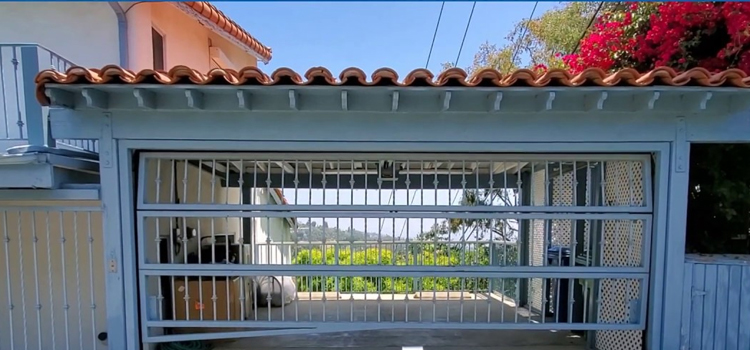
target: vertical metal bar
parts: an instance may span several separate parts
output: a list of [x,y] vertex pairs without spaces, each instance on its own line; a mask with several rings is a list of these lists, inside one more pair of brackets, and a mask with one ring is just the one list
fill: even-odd
[[[89,287],[91,302],[90,308],[91,310],[91,347],[96,348],[97,335],[96,328],[96,302],[94,284],[94,275],[93,252],[93,247],[94,239],[92,235],[91,222],[91,211],[87,211],[87,230],[88,242],[89,278]],[[49,231],[49,222],[47,219],[47,228]],[[48,244],[50,242],[48,233]],[[53,316],[50,318],[54,320]],[[54,342],[54,335],[53,337],[53,344]]]
[[[3,114],[2,113],[3,118],[2,125],[6,126],[5,127],[5,139],[10,139],[10,125],[9,125],[7,108],[8,104],[5,98],[6,95],[5,78],[3,62],[4,64],[3,52],[2,47],[0,47],[0,98],[2,98],[2,103],[4,107]],[[12,338],[12,331],[11,333],[10,333]],[[13,343],[11,340],[11,346]]]
[[[413,288],[410,290],[411,287],[413,287],[413,282],[412,284],[408,283],[409,279],[407,277],[405,280],[405,289],[406,287],[405,294],[406,292],[405,301],[405,322],[408,323],[409,321],[409,298],[410,292],[417,292]],[[410,221],[408,218],[405,223],[406,225],[406,242],[404,246],[405,248],[405,260],[404,264],[407,265],[409,264],[409,255],[411,251],[409,241]],[[416,191],[415,189],[414,195],[416,195]],[[412,282],[414,279],[412,276]],[[395,286],[395,280],[394,283]]]
[[[300,251],[299,246],[299,228],[298,226],[299,218],[295,218],[293,222],[294,226],[293,228],[294,232],[293,238],[294,240],[294,251],[291,257],[293,260],[293,264],[296,260],[296,258]],[[294,205],[298,204],[299,199],[298,195],[299,177],[299,161],[295,159],[294,180]],[[295,322],[299,322],[299,290],[295,290],[294,302],[295,312]],[[296,275],[296,281],[300,281],[299,277]]]
[[[433,293],[432,300],[433,310],[432,314],[433,318],[432,323],[436,322],[437,304],[436,299],[437,287],[437,283],[439,279],[436,275],[433,281]],[[438,205],[438,187],[439,183],[438,176],[438,169],[437,165],[434,168],[434,181],[433,181],[435,192],[434,201],[435,205]],[[433,265],[438,266],[438,258],[437,254],[438,246],[438,238],[435,234],[434,241],[434,247],[433,251],[434,259]],[[435,160],[435,164],[437,164],[437,160]],[[447,291],[450,291],[449,287]],[[436,218],[435,223],[436,225]],[[450,188],[449,191],[450,194]]]
[[[20,272],[22,318],[23,326],[24,350],[28,350],[28,327],[26,311],[26,290],[25,275],[24,267],[25,263],[21,263],[19,268]],[[23,245],[23,240],[22,238],[23,234],[21,212],[17,210],[17,225],[18,241],[19,257],[19,261],[24,262]],[[66,324],[67,327],[67,321]]]
[[[519,306],[519,302],[515,302],[515,308],[514,312],[515,316],[514,322],[517,323],[518,323],[519,314],[518,310]],[[514,294],[519,295],[520,293],[520,288],[521,284],[520,282],[520,278],[516,278],[516,284],[515,282],[516,288],[516,293]]]
[[[250,292],[245,289],[247,286],[247,282],[250,277],[246,276],[240,276],[240,320],[247,320],[246,314],[247,302],[246,294]],[[239,239],[239,260],[241,264],[248,264],[245,249],[246,239],[245,235],[246,233],[244,225],[245,223],[245,218],[238,218],[239,230],[239,234],[241,234],[241,239]],[[238,200],[240,205],[245,205],[245,190],[244,177],[245,171],[244,158],[239,158],[238,183],[239,196]],[[200,301],[202,305],[203,303],[202,279],[199,280],[200,288]],[[201,249],[200,244],[200,223],[198,226],[198,251],[200,252]],[[201,312],[201,321],[203,316]]]
[[[576,252],[577,248],[578,226],[577,220],[570,220],[571,230],[572,228],[570,243],[570,250],[569,265],[574,267],[577,255]],[[573,311],[575,302],[574,285],[576,280],[573,278],[568,278],[568,313],[567,317],[568,323],[573,323]],[[578,206],[578,189],[579,185],[578,178],[578,165],[576,161],[573,161],[573,190],[572,192],[573,206]]]
[[604,206],[609,206],[609,203],[607,199],[606,184],[606,183],[607,161],[601,161],[600,164],[600,172],[599,170],[600,179],[599,184],[601,188],[600,190],[601,196],[601,205]]
[[[492,298],[494,294],[494,278],[489,278],[488,280],[486,293],[487,297],[487,323],[491,323]],[[494,194],[495,196],[494,180],[495,162],[490,159],[489,166],[489,179],[488,183],[489,187],[489,192],[493,199],[489,204],[494,206]],[[495,244],[493,234],[495,230],[491,229],[489,231],[489,243],[488,247],[489,263],[490,266],[495,265],[495,258],[494,254],[495,248]],[[504,221],[502,227],[505,232],[505,223]]]
[[[3,222],[4,243],[5,262],[7,279],[6,283],[8,302],[8,322],[9,340],[11,349],[16,349],[14,327],[14,320],[13,313],[14,309],[11,278],[10,261],[10,249],[11,239],[8,231],[8,218],[7,211],[2,210]],[[23,259],[20,259],[21,264],[19,265],[22,270],[23,267]],[[21,239],[20,231],[18,237],[20,245]],[[48,244],[52,243],[51,242],[48,237]],[[0,64],[0,71],[2,70],[2,66]],[[54,306],[51,302],[51,307],[54,308]],[[50,287],[50,293],[53,291]],[[22,272],[20,276],[24,276]],[[0,57],[0,62],[2,61]],[[24,327],[25,329],[25,322]]]
[[30,213],[33,254],[34,264],[33,263],[35,295],[35,305],[37,320],[37,346],[41,350],[43,345],[42,342],[41,319],[41,311],[42,307],[40,298],[39,287],[38,258],[37,248],[38,250],[38,241],[39,241],[36,230],[36,211],[31,211]]
[[[215,218],[211,216],[210,220],[211,240],[211,257],[212,263],[216,263],[216,250],[215,243],[216,239],[215,224]],[[216,276],[211,276],[212,288],[212,316],[214,321],[218,320],[217,319],[217,311],[216,302],[218,298],[216,292]],[[215,160],[212,169],[212,180],[215,173]],[[214,199],[214,185],[211,189],[212,194],[211,197],[213,203]]]
[[80,267],[79,259],[80,255],[79,248],[78,212],[72,212],[73,219],[74,243],[75,265],[76,275],[75,273],[76,285],[77,302],[78,320],[78,328],[79,346],[82,346],[83,342],[82,335],[83,337],[82,316],[81,288]]
[[[66,260],[67,262],[65,251],[66,250],[65,243],[66,242],[63,216],[63,212],[60,212],[59,219],[61,249],[62,287],[63,285],[63,304],[65,328],[65,335],[66,349],[70,350],[70,340],[69,317],[69,308],[67,288],[67,275]],[[19,222],[19,230],[20,228],[20,220]],[[23,278],[22,280],[22,286],[23,284]]]
[[[51,249],[50,229],[49,216],[49,211],[45,211],[45,228],[46,234],[47,256],[48,282],[50,305],[50,319],[52,347],[53,350],[57,347],[56,341],[55,320],[54,313],[53,284],[52,271],[51,256],[52,258]],[[7,283],[10,284],[10,274],[8,274],[8,279]],[[91,293],[93,293],[93,287],[91,287]],[[12,319],[11,321],[11,327],[12,325]],[[93,304],[93,297],[92,302]],[[12,332],[11,335],[12,338]]]
[[[349,265],[354,265],[354,218],[349,218]],[[354,276],[349,276],[349,320],[354,321]],[[367,194],[369,192],[368,177],[367,173],[369,170],[369,162],[365,161],[364,163],[365,171],[365,179],[364,183],[365,187],[365,205],[368,205]],[[352,171],[350,180],[349,180],[354,188],[354,172]],[[380,246],[382,242],[379,235],[377,244],[378,250],[380,253]],[[365,236],[367,233],[367,219],[365,219],[364,224]],[[354,203],[354,190],[352,190],[350,202]],[[383,257],[378,253],[378,263],[379,265]],[[378,198],[380,198],[380,192],[378,192]],[[378,181],[381,179],[378,176]],[[338,221],[336,223],[338,226]]]
[[[396,246],[396,219],[392,217],[392,230],[391,235],[392,239],[391,246],[391,265],[397,265],[396,258],[397,251]],[[395,291],[394,276],[390,277],[391,285],[391,292],[392,296],[391,301],[391,308],[392,322],[395,322]],[[393,200],[392,204],[396,206],[396,184],[398,180],[392,181],[392,190]],[[382,282],[383,278],[381,276],[379,286],[378,297],[381,298],[380,296],[382,292]],[[397,173],[398,168],[394,161],[394,173]],[[408,189],[406,195],[407,203],[408,204]],[[409,179],[408,175],[405,181],[408,183]],[[407,170],[409,163],[407,159]],[[408,221],[408,218],[403,219]]]
[[[464,298],[463,291],[465,287],[464,284],[464,279],[461,279],[461,282],[459,296],[460,299],[459,304],[459,322],[463,323],[464,302]],[[466,246],[466,227],[462,230],[461,243],[461,252],[460,250],[461,265],[466,265],[466,252],[465,254]],[[461,171],[462,175],[462,182],[461,180],[462,191],[461,195],[464,196],[467,190],[466,187],[467,182],[466,179],[466,165],[465,160],[462,160],[462,167]],[[448,250],[448,263],[450,263],[452,249],[450,247]],[[450,309],[448,306],[448,315],[450,315]],[[448,279],[448,284],[450,287],[450,279]],[[450,322],[448,317],[446,322]],[[449,292],[449,300],[450,298],[450,290]],[[451,177],[449,176],[449,182]],[[449,185],[449,188],[453,187]],[[478,197],[479,193],[476,194]],[[450,237],[450,232],[448,236]]]
[[[230,300],[230,295],[231,281],[229,276],[225,276],[225,281],[226,306],[227,320],[231,320]],[[229,249],[229,232],[227,231],[225,235],[224,241],[225,249],[225,264],[231,264],[231,257]],[[228,230],[229,226],[229,222],[228,217],[225,217],[224,224],[225,230]],[[227,167],[227,172],[229,171],[229,167]],[[188,256],[185,251],[185,256]]]
[[[250,222],[251,226],[250,230],[251,234],[251,240],[252,262],[256,265],[260,263],[259,257],[260,248],[258,247],[257,236],[257,224],[260,219],[259,217],[253,217]],[[253,160],[253,183],[252,188],[250,191],[250,203],[255,206],[256,200],[258,188],[258,160]],[[257,277],[253,281],[253,308],[254,320],[257,321],[258,317],[259,296],[257,292],[259,288],[257,287],[258,282]]]
[[[526,197],[526,193],[517,193],[513,199],[513,203],[510,203],[510,199],[509,197],[507,171],[508,167],[507,162],[503,162],[503,176],[502,196],[504,196],[503,203],[506,203],[511,206],[520,203],[521,198]],[[515,265],[519,265],[522,263],[519,248],[523,239],[524,234],[528,234],[528,224],[521,220],[518,220],[519,232],[516,242],[516,249],[515,253],[516,257]],[[501,295],[500,322],[505,323],[505,303],[507,291],[506,288],[506,278],[501,278],[500,281]],[[503,257],[502,266],[508,266],[508,239],[505,229],[503,232]],[[516,285],[514,289],[514,297],[513,297],[515,304],[521,303],[523,299],[520,294],[520,286]],[[505,220],[504,225],[509,223],[509,221]],[[517,172],[517,176],[521,177],[521,174]]]

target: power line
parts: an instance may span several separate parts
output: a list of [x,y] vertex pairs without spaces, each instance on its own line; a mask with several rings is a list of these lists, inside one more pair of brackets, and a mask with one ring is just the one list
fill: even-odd
[[441,5],[440,11],[439,14],[435,28],[433,36],[432,41],[428,55],[427,61],[425,67],[426,70],[429,65],[429,64],[433,50],[438,30],[441,20],[445,4],[444,0]]
[[458,53],[454,66],[458,66],[458,64],[462,51],[469,28],[472,20],[474,11],[477,3],[478,2],[474,1],[472,7],[467,23],[465,30]]
[[570,53],[571,54],[575,53],[578,49],[581,41],[583,40],[586,34],[592,25],[598,14],[602,8],[604,4],[604,1],[601,1],[598,6],[594,13],[590,19],[588,24],[581,35],[574,48]]
[[[511,64],[514,62],[520,50],[521,44],[525,36],[528,29],[528,23],[524,27],[521,34],[519,38],[519,40],[513,55],[512,57]],[[539,3],[539,1],[536,1],[530,15],[528,20],[530,21],[532,20],[536,10]]]

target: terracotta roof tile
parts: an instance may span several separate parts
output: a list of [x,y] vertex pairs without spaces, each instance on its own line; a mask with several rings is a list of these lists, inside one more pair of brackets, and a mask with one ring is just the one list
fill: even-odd
[[182,2],[198,14],[208,20],[214,23],[228,34],[249,47],[259,55],[267,62],[271,60],[272,56],[272,49],[264,45],[252,36],[240,26],[225,15],[213,5],[206,1],[198,1],[194,2]]
[[593,67],[574,75],[564,70],[551,70],[540,75],[530,70],[521,69],[505,75],[493,69],[484,69],[469,76],[464,70],[457,68],[448,69],[435,77],[433,73],[424,69],[413,70],[401,80],[393,69],[381,68],[372,73],[370,80],[360,68],[346,68],[336,77],[325,67],[313,67],[302,75],[288,68],[279,68],[269,76],[256,67],[247,67],[237,71],[226,69],[213,69],[205,74],[185,66],[177,66],[165,73],[147,69],[136,73],[111,64],[100,69],[72,67],[63,73],[53,70],[45,70],[36,75],[37,98],[44,106],[50,103],[43,90],[46,83],[71,84],[81,83],[86,84],[183,84],[206,85],[210,84],[233,85],[280,85],[383,86],[411,87],[418,86],[446,87],[451,86],[476,87],[509,87],[528,86],[532,87],[561,86],[573,87],[584,86],[612,87],[617,86],[686,86],[750,88],[750,78],[742,70],[732,69],[713,74],[702,68],[695,68],[681,73],[667,67],[660,67],[645,73],[640,73],[633,69],[623,69],[612,74]]

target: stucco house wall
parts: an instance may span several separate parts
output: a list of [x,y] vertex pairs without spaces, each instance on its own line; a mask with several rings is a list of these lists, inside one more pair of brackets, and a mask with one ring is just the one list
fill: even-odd
[[[3,2],[0,6],[0,43],[37,43],[82,66],[101,67],[108,64],[119,64],[118,25],[116,15],[108,3],[104,2]],[[50,67],[39,67],[45,69]]]
[[152,37],[151,28],[153,27],[164,36],[165,46],[165,67],[171,67],[179,65],[185,65],[203,72],[216,67],[210,57],[209,46],[219,47],[231,62],[232,66],[223,68],[238,69],[245,66],[257,66],[257,60],[253,56],[202,25],[198,21],[179,9],[174,4],[162,2],[158,3],[141,2],[123,4],[128,21],[129,61],[130,69],[137,70],[152,68],[153,64],[153,52],[151,44]]

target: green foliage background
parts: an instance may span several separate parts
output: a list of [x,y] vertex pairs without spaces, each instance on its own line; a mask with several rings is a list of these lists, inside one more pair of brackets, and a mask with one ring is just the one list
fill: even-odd
[[[449,247],[445,249],[432,245],[414,244],[407,250],[395,253],[390,249],[372,247],[365,249],[357,249],[353,252],[348,246],[337,249],[332,246],[326,248],[325,253],[320,248],[304,249],[297,252],[294,264],[303,265],[387,265],[456,266],[463,265],[490,266],[490,244],[481,245],[478,249],[462,251],[461,246]],[[499,280],[486,278],[390,277],[361,276],[349,277],[319,276],[301,276],[296,279],[299,292],[331,292],[335,291],[357,293],[373,292],[390,293],[412,293],[422,291],[460,291],[485,292],[492,289],[513,298],[516,294],[516,279]],[[515,245],[496,245],[493,253],[493,260],[504,265],[516,265],[517,249]]]

